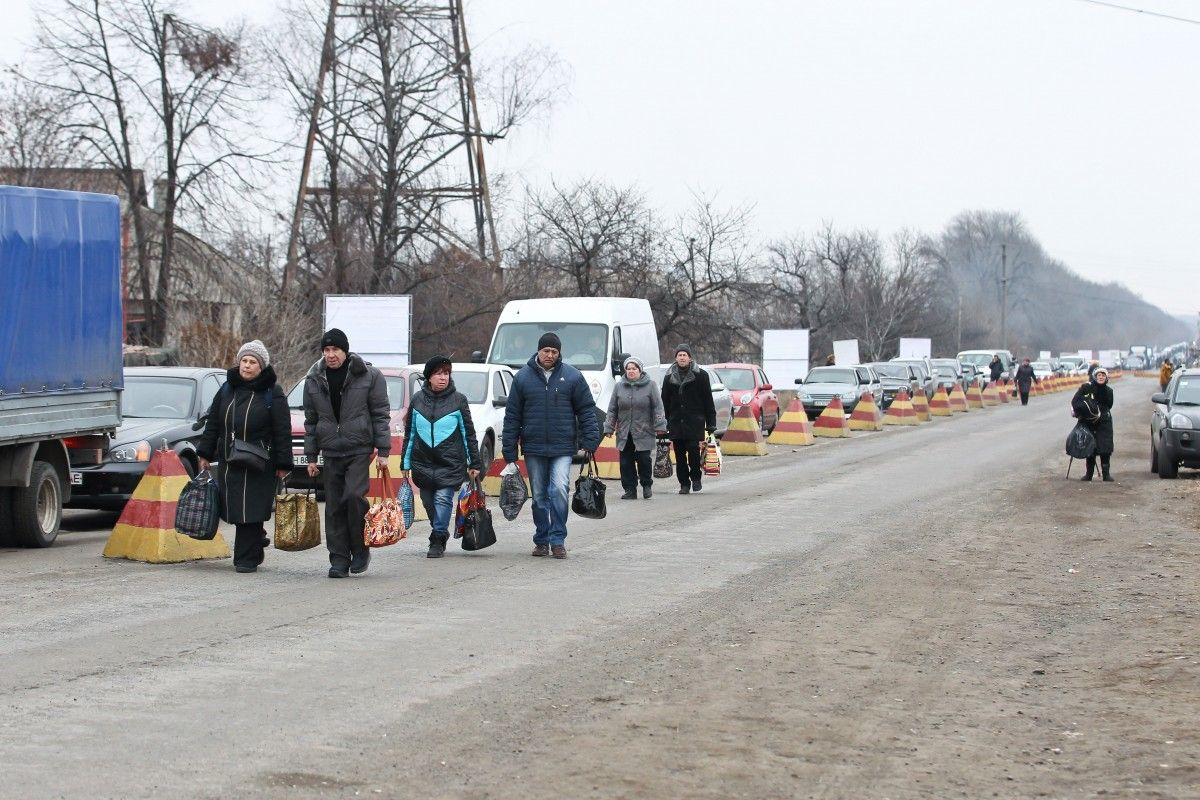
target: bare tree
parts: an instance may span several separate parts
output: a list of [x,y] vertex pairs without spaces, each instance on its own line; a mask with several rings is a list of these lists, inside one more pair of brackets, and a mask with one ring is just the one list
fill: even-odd
[[69,103],[61,93],[51,91],[23,78],[12,70],[7,70],[0,86],[0,166],[13,171],[11,179],[25,184],[37,173],[76,164],[74,144],[62,124],[61,109]]

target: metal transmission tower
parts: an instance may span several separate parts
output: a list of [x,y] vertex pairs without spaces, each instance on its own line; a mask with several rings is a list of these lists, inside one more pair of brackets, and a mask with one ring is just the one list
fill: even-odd
[[[396,171],[402,172],[401,185],[391,193],[397,215],[407,217],[407,225],[396,228],[403,236],[451,243],[494,265],[499,262],[499,247],[492,212],[482,140],[493,138],[481,128],[462,0],[403,2],[399,0],[360,0],[356,2],[330,1],[317,79],[313,89],[308,130],[283,279],[283,292],[296,280],[300,231],[308,197],[328,193],[330,188],[308,186],[316,141],[330,124],[327,92],[337,86],[342,94],[365,82],[364,53],[377,58],[387,51],[410,68],[398,70],[396,61],[375,63],[382,75],[371,77],[387,94],[382,110],[357,101],[342,120],[387,112],[390,137],[409,137],[410,144],[387,177],[394,181]],[[475,231],[474,242],[460,234],[441,214],[445,206],[471,201]],[[350,154],[343,156],[347,165],[362,172],[368,171]],[[380,199],[374,189],[358,187],[356,191]],[[397,147],[395,139],[378,144],[376,149]]]

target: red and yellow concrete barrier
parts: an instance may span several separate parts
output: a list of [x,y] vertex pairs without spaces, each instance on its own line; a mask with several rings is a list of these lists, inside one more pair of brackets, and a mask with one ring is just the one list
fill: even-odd
[[850,430],[845,417],[843,404],[839,396],[834,396],[826,407],[813,423],[813,436],[818,437],[833,437],[838,438],[850,436]]
[[851,430],[880,431],[883,427],[883,419],[879,408],[870,392],[864,392],[860,397],[851,415],[848,423]]
[[920,421],[906,390],[901,389],[885,413],[883,419],[883,425],[918,425]]
[[805,446],[814,444],[813,430],[801,403],[798,399],[793,399],[789,404],[775,426],[767,440],[767,444],[778,445],[796,445]]
[[760,426],[757,422],[749,405],[740,407],[732,419],[729,427],[722,438],[720,447],[722,455],[737,456],[758,456],[767,455],[768,451]]
[[930,416],[951,416],[952,412],[950,402],[944,387],[939,384],[932,398],[928,403]]

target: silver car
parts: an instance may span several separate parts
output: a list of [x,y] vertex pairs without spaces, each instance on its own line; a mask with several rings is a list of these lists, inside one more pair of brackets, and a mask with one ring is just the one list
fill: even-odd
[[[700,365],[703,370],[709,375],[716,414],[716,423],[715,436],[719,438],[723,436],[728,429],[731,421],[733,405],[731,392],[721,381],[719,376],[714,369]],[[661,388],[665,377],[672,364],[661,364],[659,365],[647,365],[645,373]]]
[[797,378],[799,397],[809,418],[816,419],[835,396],[840,398],[846,414],[851,414],[864,393],[871,391],[873,398],[881,398],[883,389],[880,379],[868,365],[824,366],[813,368],[802,381]]

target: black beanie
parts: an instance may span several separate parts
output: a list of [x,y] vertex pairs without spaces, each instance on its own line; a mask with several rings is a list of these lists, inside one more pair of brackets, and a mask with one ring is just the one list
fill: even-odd
[[689,358],[693,358],[692,351],[689,344],[679,344],[675,349],[675,353],[677,356],[679,352],[686,352]]
[[442,355],[436,355],[427,361],[424,367],[423,374],[424,378],[428,381],[433,374],[439,370],[443,366],[452,367],[452,362],[449,357]]
[[336,346],[348,354],[350,351],[348,339],[345,333],[337,328],[332,328],[324,333],[321,339],[320,348],[322,350],[327,346]]
[[548,347],[551,347],[561,351],[561,341],[558,335],[552,332],[546,332],[539,338],[538,345],[538,350]]

